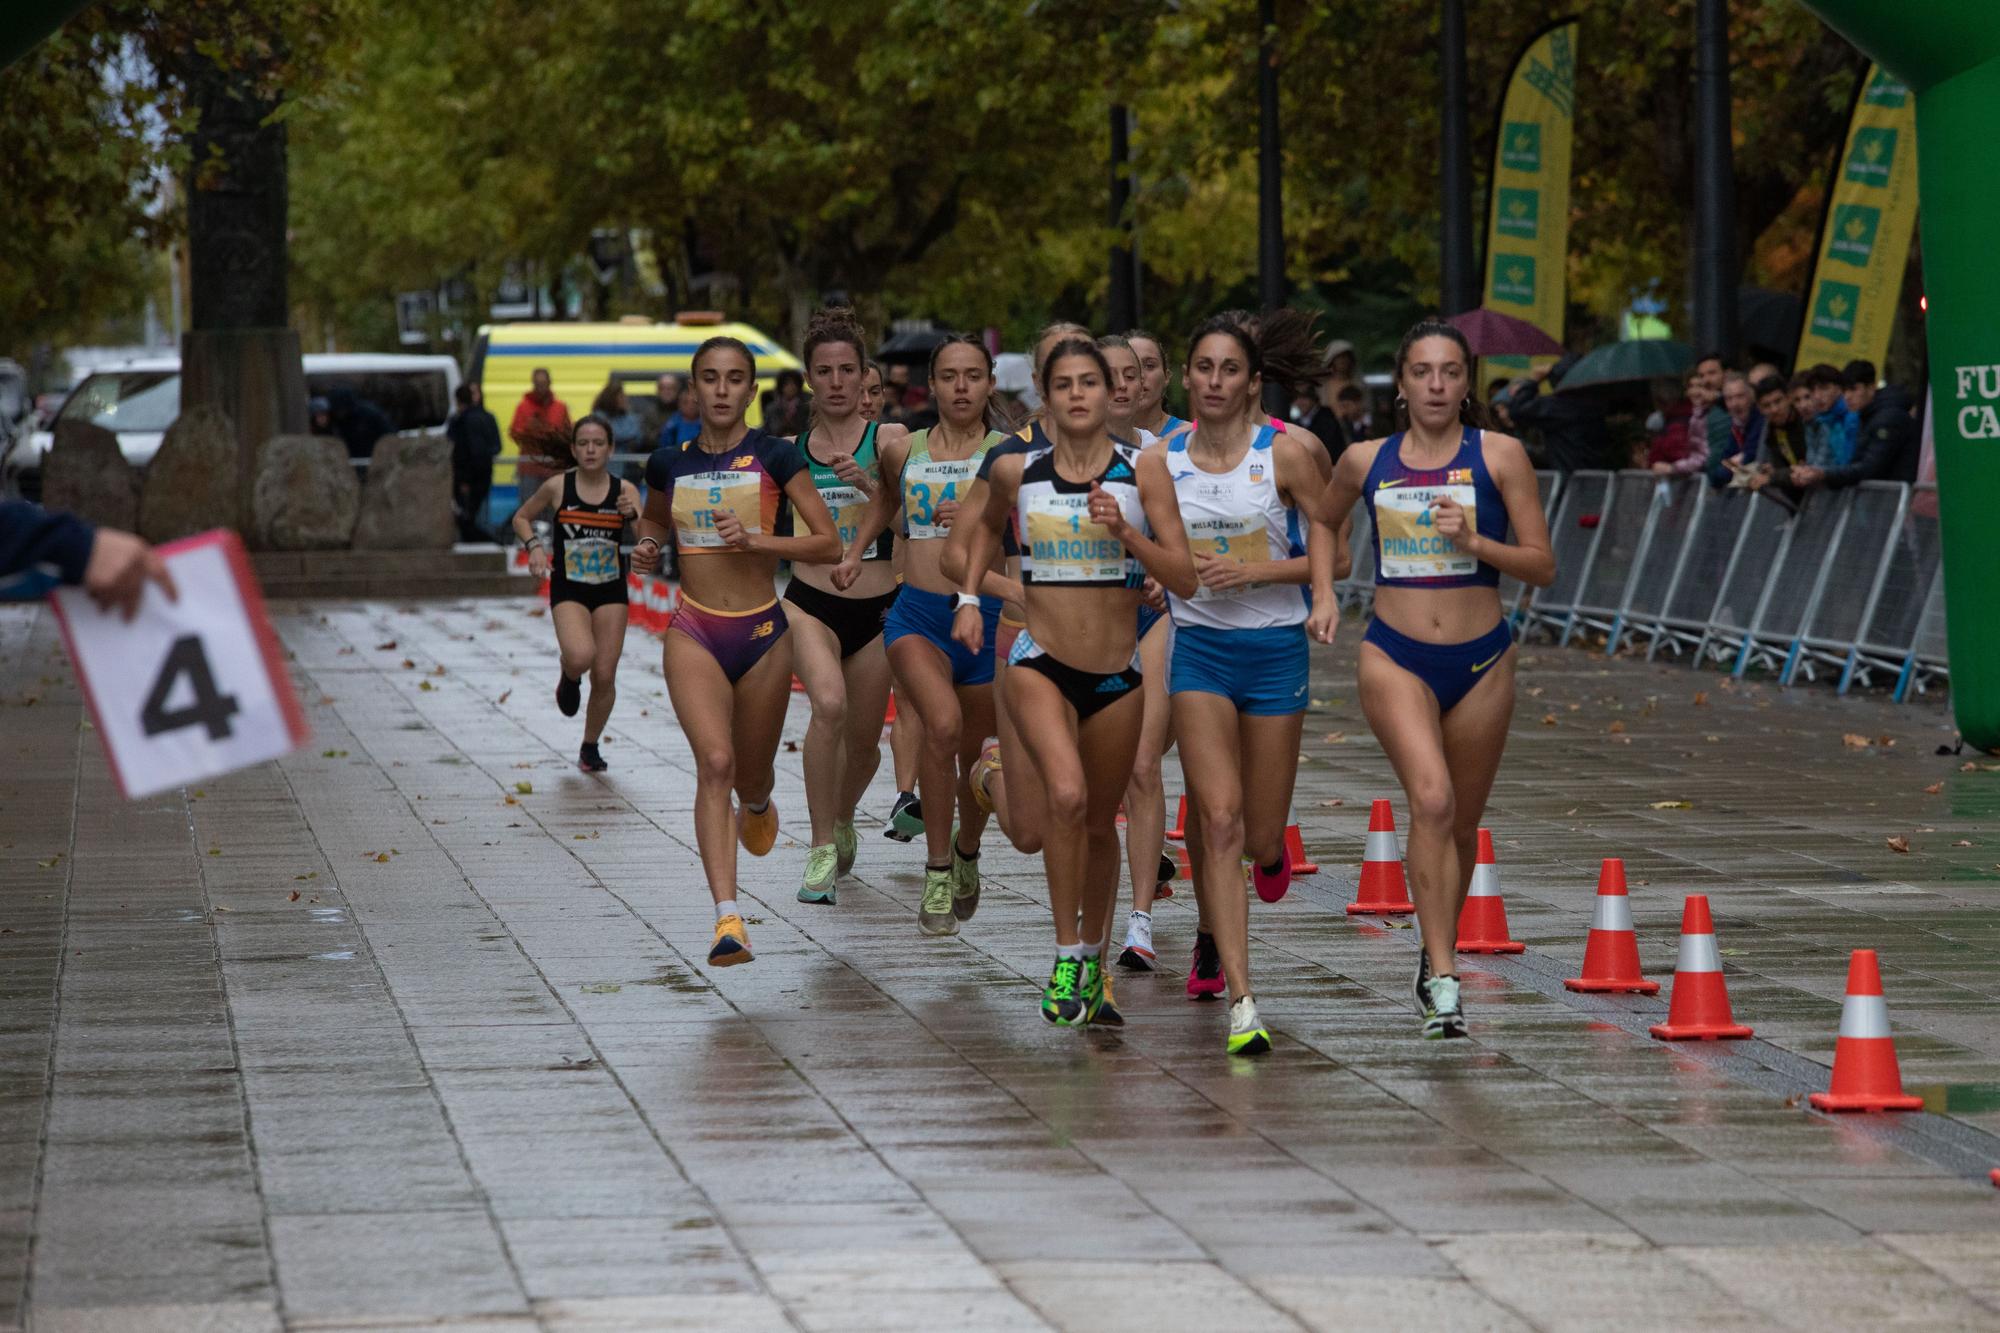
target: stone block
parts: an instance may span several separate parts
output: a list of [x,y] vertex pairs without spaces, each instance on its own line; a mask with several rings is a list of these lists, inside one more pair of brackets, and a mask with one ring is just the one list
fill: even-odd
[[165,542],[219,527],[236,529],[241,527],[238,500],[238,449],[235,425],[227,415],[211,407],[199,406],[183,413],[169,429],[147,470],[141,496],[138,532],[152,543]]
[[357,550],[446,550],[455,543],[457,530],[452,504],[452,478],[449,440],[441,436],[388,436],[377,443],[362,491],[360,514],[352,543]]
[[328,437],[280,434],[261,447],[253,493],[252,531],[255,545],[263,550],[288,551],[345,549],[353,538],[360,506],[361,488],[341,441]]
[[123,454],[115,433],[87,421],[62,421],[56,430],[53,444],[43,466],[43,503],[50,508],[70,511],[94,523],[130,531],[138,526],[139,478]]

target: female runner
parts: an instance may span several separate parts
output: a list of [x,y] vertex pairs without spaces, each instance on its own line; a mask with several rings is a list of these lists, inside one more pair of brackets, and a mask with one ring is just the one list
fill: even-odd
[[[1474,867],[1477,830],[1501,758],[1514,701],[1515,655],[1496,589],[1501,573],[1538,588],[1553,581],[1555,563],[1533,472],[1518,440],[1482,429],[1483,411],[1471,381],[1472,357],[1463,334],[1439,320],[1424,320],[1405,334],[1396,359],[1396,385],[1405,428],[1385,439],[1349,446],[1337,465],[1319,521],[1343,520],[1360,500],[1374,520],[1377,589],[1374,614],[1359,651],[1358,678],[1362,708],[1405,789],[1411,824],[1406,855],[1423,938],[1413,987],[1425,1038],[1463,1037],[1465,1026],[1454,955],[1458,919]],[[1331,643],[1335,624],[1332,561],[1315,540],[1313,637]]]
[[[528,550],[531,575],[550,579],[550,605],[561,656],[556,702],[563,715],[571,718],[579,711],[582,677],[589,675],[591,687],[578,766],[585,772],[603,772],[608,766],[599,753],[599,741],[616,699],[616,672],[624,644],[628,614],[626,562],[619,543],[625,522],[638,514],[638,487],[609,475],[607,465],[614,446],[614,424],[594,412],[576,423],[570,447],[577,466],[545,481],[514,514],[513,528]],[[553,508],[552,546],[545,549],[532,521]]]
[[[1000,457],[988,474],[988,493],[971,536],[960,592],[976,596],[1008,525],[1019,540],[1026,625],[1015,642],[1005,688],[1031,766],[1046,792],[1048,836],[1043,850],[1059,954],[1040,1007],[1046,1020],[1067,1027],[1095,1021],[1104,1002],[1103,933],[1119,879],[1115,815],[1133,760],[1142,715],[1137,664],[1137,612],[1142,569],[1175,593],[1192,596],[1197,581],[1163,458],[1114,442],[1107,428],[1110,368],[1094,342],[1070,336],[1056,342],[1040,365],[1050,445]],[[952,633],[969,650],[984,647],[985,621],[977,606],[960,604]]]
[[[735,840],[754,856],[767,855],[778,833],[773,764],[789,699],[794,647],[774,589],[777,563],[833,563],[841,553],[835,526],[796,444],[746,426],[743,415],[757,388],[754,357],[742,341],[718,335],[696,350],[692,373],[703,415],[700,435],[676,449],[658,450],[647,465],[648,494],[633,555],[633,568],[649,573],[659,565],[663,543],[672,539],[681,557],[681,603],[664,637],[663,669],[673,707],[698,765],[695,819],[698,847],[718,916],[709,963],[727,967],[753,958],[737,902]],[[789,505],[810,535],[777,536],[779,520]],[[732,790],[741,804],[732,812]]]
[[[907,843],[923,830],[920,807],[915,793],[920,743],[916,724],[905,722],[899,699],[895,701],[898,711],[890,730],[890,742],[897,792],[890,817],[883,831],[884,837]],[[880,363],[872,359],[866,362],[863,374],[860,416],[869,423],[879,420],[885,392],[885,375]],[[897,541],[892,558],[900,583],[905,544]]]
[[[1140,378],[1133,411],[1135,428],[1155,439],[1162,439],[1188,423],[1182,418],[1173,415],[1165,408],[1165,397],[1169,376],[1163,343],[1157,336],[1147,331],[1135,329],[1124,335],[1137,357],[1140,369]],[[1153,443],[1142,436],[1138,442],[1145,444]]]
[[[1259,1054],[1271,1046],[1252,994],[1248,965],[1248,913],[1240,865],[1247,853],[1257,894],[1267,902],[1283,897],[1290,879],[1284,844],[1308,689],[1306,522],[1323,504],[1326,481],[1307,446],[1271,425],[1261,405],[1265,347],[1226,314],[1204,322],[1192,334],[1185,380],[1199,424],[1172,435],[1162,446],[1197,566],[1199,591],[1169,598],[1175,626],[1169,687],[1177,737],[1202,762],[1183,765],[1190,795],[1188,839],[1203,927],[1186,991],[1201,1000],[1226,985],[1231,999],[1227,1050],[1232,1054]],[[1204,946],[1219,955],[1220,976],[1204,977]],[[1330,530],[1314,533],[1313,541],[1330,540]]]
[[993,641],[1000,611],[1000,593],[1011,591],[1004,576],[987,572],[980,597],[968,599],[984,618],[984,645],[972,652],[951,637],[957,587],[940,570],[942,551],[959,510],[959,500],[989,448],[1001,438],[988,427],[987,411],[993,386],[992,357],[977,336],[960,334],[946,339],[932,351],[928,379],[940,416],[939,425],[887,442],[880,450],[880,497],[834,573],[836,585],[858,573],[860,554],[899,513],[903,530],[904,584],[883,633],[900,698],[920,732],[920,808],[928,855],[918,925],[925,935],[949,935],[976,912],[980,899],[979,849],[988,814],[973,798],[969,779],[993,723]]
[[[848,584],[837,584],[830,566],[795,565],[784,598],[793,638],[794,669],[811,703],[811,718],[802,749],[811,833],[799,902],[834,904],[838,878],[851,870],[859,843],[853,823],[856,806],[879,765],[882,725],[890,688],[890,669],[880,641],[886,616],[897,595],[891,536],[884,532],[860,556]],[[903,440],[905,428],[864,420],[860,415],[865,335],[849,309],[835,308],[819,311],[808,324],[803,349],[811,390],[811,422],[796,441],[845,547],[859,531],[878,491],[877,453],[883,444]],[[780,520],[780,535],[789,535],[790,523]]]

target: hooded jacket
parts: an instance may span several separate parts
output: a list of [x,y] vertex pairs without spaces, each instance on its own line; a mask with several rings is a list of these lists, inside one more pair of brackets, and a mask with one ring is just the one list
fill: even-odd
[[1824,485],[1830,488],[1844,487],[1872,479],[1915,483],[1921,451],[1921,431],[1911,412],[1911,396],[1900,387],[1891,385],[1880,388],[1859,422],[1853,456],[1847,465],[1825,469]]

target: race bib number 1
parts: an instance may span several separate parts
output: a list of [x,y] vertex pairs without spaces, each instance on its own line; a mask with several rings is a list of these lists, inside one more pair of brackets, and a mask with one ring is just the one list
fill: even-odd
[[308,729],[240,539],[220,530],[158,548],[179,592],[172,603],[157,586],[148,584],[138,613],[130,623],[97,607],[80,588],[58,589],[52,603],[119,789],[129,799],[154,794],[287,754],[308,739]]
[[1029,502],[1025,518],[1034,581],[1044,583],[1075,582],[1104,583],[1122,582],[1125,577],[1127,554],[1123,543],[1112,537],[1106,527],[1088,517],[1089,495],[1077,492],[1039,495]]

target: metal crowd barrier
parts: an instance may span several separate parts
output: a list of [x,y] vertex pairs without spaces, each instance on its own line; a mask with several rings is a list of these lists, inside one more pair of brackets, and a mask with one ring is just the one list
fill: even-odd
[[1559,645],[1592,630],[1603,635],[1607,654],[1646,648],[1649,661],[1663,650],[1742,675],[1754,668],[1772,673],[1785,685],[1837,675],[1838,689],[1888,682],[1899,701],[1947,676],[1943,582],[1935,487],[1880,481],[1810,496],[1796,508],[1775,494],[1712,488],[1702,479],[1661,479],[1646,471],[1580,471],[1544,491],[1554,502],[1551,532],[1558,568],[1556,581],[1519,602],[1519,588],[1503,584],[1503,609],[1517,615],[1520,634],[1540,629]]

